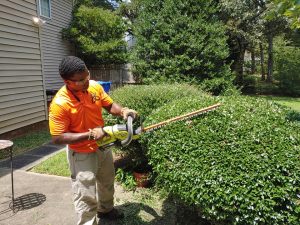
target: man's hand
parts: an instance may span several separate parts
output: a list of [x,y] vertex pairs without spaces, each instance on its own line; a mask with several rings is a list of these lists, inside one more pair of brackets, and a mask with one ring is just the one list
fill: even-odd
[[90,132],[89,136],[89,140],[98,140],[102,138],[107,135],[105,131],[104,131],[102,127],[96,127],[98,128],[90,129],[89,132]]
[[126,108],[128,107],[125,107],[121,109],[121,115],[125,121],[126,119],[127,121],[128,116],[131,115],[132,115],[133,119],[134,119],[136,118],[138,113],[134,110],[132,109]]

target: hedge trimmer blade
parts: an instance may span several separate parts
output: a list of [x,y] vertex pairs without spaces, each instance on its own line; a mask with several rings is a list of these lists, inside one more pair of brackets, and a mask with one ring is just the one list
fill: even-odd
[[160,128],[160,127],[168,125],[170,123],[182,120],[185,120],[190,118],[195,117],[208,112],[214,110],[220,106],[222,104],[218,103],[213,105],[212,105],[208,107],[197,110],[190,113],[185,114],[180,116],[174,117],[170,119],[160,122],[156,124],[155,124],[142,128],[142,132],[147,132]]

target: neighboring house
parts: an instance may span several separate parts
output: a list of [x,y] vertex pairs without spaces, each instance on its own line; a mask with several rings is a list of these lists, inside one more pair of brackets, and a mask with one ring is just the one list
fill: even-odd
[[47,120],[47,107],[46,90],[59,89],[63,84],[58,73],[58,67],[59,63],[64,56],[74,54],[71,46],[61,38],[61,29],[67,27],[71,19],[71,15],[73,4],[73,0],[1,0],[0,3],[0,106],[0,134],[42,121]]

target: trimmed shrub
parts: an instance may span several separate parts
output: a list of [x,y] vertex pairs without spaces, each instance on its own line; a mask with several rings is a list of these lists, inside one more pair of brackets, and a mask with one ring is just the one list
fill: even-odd
[[183,97],[190,96],[207,95],[196,87],[185,84],[176,84],[172,85],[164,84],[159,85],[147,85],[125,86],[115,90],[111,95],[114,100],[122,105],[134,109],[138,111],[140,115],[147,116],[154,110],[172,101]]
[[158,176],[156,183],[187,203],[198,206],[204,218],[229,224],[299,224],[300,212],[299,198],[300,188],[300,143],[299,124],[287,120],[288,109],[265,100],[236,96],[214,99],[208,96],[200,97],[191,96],[178,99],[160,107],[153,113],[147,117],[146,124],[150,124],[190,111],[210,105],[217,100],[224,104],[218,109],[205,115],[185,121],[176,122],[150,133],[142,135],[142,143],[147,146],[150,162]]
[[[207,94],[198,89],[196,86],[192,86],[187,84],[175,84],[171,85],[167,84],[162,84],[160,85],[145,85],[125,86],[121,88],[114,90],[111,95],[114,100],[124,106],[137,110],[142,119],[143,120],[153,113],[155,113],[155,110],[175,100],[179,99],[183,97],[202,96],[207,96]],[[138,141],[134,141],[127,147],[121,150],[131,155],[135,160],[138,163],[147,161],[146,152],[145,146],[141,146]],[[107,122],[106,126],[110,124],[113,125],[119,123],[124,123],[123,119],[118,119],[107,114],[105,110],[104,111],[105,121]],[[128,167],[133,167],[136,165],[128,165]]]

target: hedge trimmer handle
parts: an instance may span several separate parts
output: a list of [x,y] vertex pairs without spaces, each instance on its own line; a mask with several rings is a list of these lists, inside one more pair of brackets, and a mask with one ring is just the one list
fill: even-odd
[[126,126],[128,134],[128,135],[126,139],[121,141],[121,145],[124,146],[125,146],[129,145],[132,140],[133,134],[133,113],[130,113],[127,118],[127,128]]

